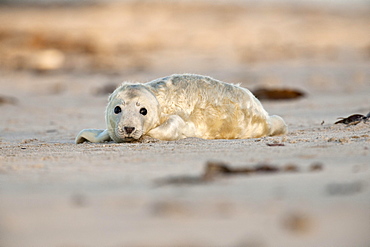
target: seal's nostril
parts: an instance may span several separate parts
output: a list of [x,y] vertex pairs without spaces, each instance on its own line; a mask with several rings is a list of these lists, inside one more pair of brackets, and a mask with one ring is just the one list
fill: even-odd
[[131,134],[135,129],[135,127],[124,127],[124,129],[127,134]]

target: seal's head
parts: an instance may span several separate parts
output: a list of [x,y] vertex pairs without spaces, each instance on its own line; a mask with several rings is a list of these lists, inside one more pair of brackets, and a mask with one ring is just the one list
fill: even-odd
[[106,110],[106,122],[108,131],[111,138],[116,142],[127,142],[139,139],[149,131],[159,125],[159,104],[154,94],[141,84],[124,83],[119,87],[110,95],[108,104]]

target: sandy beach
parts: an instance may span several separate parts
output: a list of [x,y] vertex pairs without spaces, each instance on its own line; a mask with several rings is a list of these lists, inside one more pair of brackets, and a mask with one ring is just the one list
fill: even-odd
[[[297,246],[370,247],[370,121],[355,125],[333,124],[341,117],[370,112],[370,17],[368,8],[346,10],[284,5],[253,5],[198,3],[143,2],[132,1],[123,3],[39,6],[0,5],[0,247],[43,247],[127,246],[131,247],[210,246],[240,247]],[[261,101],[268,113],[282,116],[288,125],[290,131],[284,136],[237,140],[206,140],[195,138],[147,143],[92,143],[74,144],[74,138],[80,130],[87,128],[105,128],[104,113],[109,93],[123,81],[145,82],[176,73],[193,73],[206,75],[231,83],[238,83],[252,91],[259,88],[287,88],[303,91],[305,96],[298,99]],[[209,180],[201,179],[209,162],[222,163],[233,169],[254,167],[264,165],[279,169],[272,172],[220,174]]]

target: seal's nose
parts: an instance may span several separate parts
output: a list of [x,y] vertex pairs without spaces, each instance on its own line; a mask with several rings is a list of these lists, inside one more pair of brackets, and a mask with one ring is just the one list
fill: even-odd
[[124,129],[127,134],[131,134],[135,129],[135,127],[124,127]]

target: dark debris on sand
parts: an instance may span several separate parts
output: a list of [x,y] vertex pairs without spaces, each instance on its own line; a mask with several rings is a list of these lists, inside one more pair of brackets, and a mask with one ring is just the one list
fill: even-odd
[[[293,164],[288,164],[282,167],[274,165],[266,164],[260,164],[253,166],[249,166],[239,167],[235,168],[223,162],[208,161],[205,166],[203,174],[196,176],[179,176],[162,179],[156,182],[157,185],[188,185],[201,184],[213,181],[219,178],[229,177],[237,175],[269,174],[281,172],[298,172],[299,170],[297,166]],[[320,163],[313,163],[308,171],[320,171],[323,169],[323,165]]]
[[338,119],[342,119],[336,122],[334,123],[336,124],[344,124],[349,126],[350,125],[356,125],[361,122],[367,123],[366,122],[369,120],[370,116],[370,112],[365,116],[361,114],[354,114],[350,116],[345,118],[341,117]]

